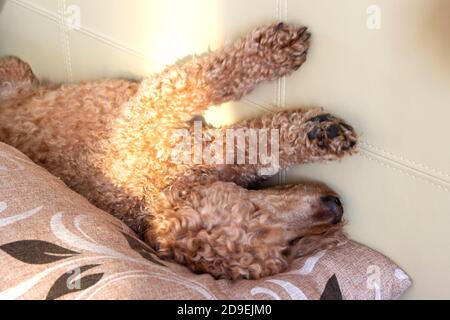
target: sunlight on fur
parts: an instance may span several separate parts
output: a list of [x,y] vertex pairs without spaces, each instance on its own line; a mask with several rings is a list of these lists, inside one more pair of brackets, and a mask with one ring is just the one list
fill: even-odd
[[[180,263],[199,273],[208,273],[216,278],[239,279],[257,279],[285,271],[293,258],[344,243],[346,239],[342,231],[343,206],[336,193],[323,184],[306,183],[254,191],[249,187],[268,178],[259,174],[266,165],[262,162],[230,165],[206,164],[196,165],[171,162],[169,156],[174,147],[172,131],[182,128],[190,130],[193,116],[204,113],[208,107],[238,100],[253,91],[257,85],[291,74],[306,61],[310,35],[305,27],[276,23],[258,28],[239,40],[215,52],[175,64],[138,82],[111,79],[85,83],[52,86],[38,81],[27,64],[14,57],[0,58],[0,140],[16,147],[98,207],[118,217],[146,240],[162,258]],[[279,171],[294,165],[320,161],[337,160],[356,152],[357,136],[351,126],[321,109],[308,107],[287,111],[282,111],[239,122],[216,130],[239,129],[276,130],[279,135]],[[205,141],[204,148],[212,142]]]

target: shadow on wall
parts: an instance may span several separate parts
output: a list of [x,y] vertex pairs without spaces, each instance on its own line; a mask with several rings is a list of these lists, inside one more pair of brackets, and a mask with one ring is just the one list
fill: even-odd
[[1,13],[6,2],[6,0],[0,0],[0,13]]

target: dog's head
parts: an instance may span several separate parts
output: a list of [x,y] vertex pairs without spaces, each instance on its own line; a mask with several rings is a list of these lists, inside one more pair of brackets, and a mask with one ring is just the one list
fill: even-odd
[[347,238],[343,232],[344,220],[344,210],[343,205],[337,193],[332,190],[324,184],[311,182],[294,185],[279,187],[265,191],[265,201],[274,214],[279,216],[282,220],[284,225],[284,236],[289,248],[284,253],[291,258],[296,258],[307,255],[320,250],[337,246],[346,242]]
[[[169,213],[177,219],[152,219],[153,226],[146,235],[147,239],[158,251],[160,255],[187,265],[193,270],[200,273],[207,272],[217,278],[236,279],[258,279],[285,271],[292,259],[310,254],[316,251],[337,246],[345,242],[346,238],[342,231],[343,221],[343,207],[336,193],[323,184],[309,183],[258,190],[246,190],[233,183],[215,182],[190,191],[179,211]],[[160,236],[160,230],[164,233],[164,238]]]

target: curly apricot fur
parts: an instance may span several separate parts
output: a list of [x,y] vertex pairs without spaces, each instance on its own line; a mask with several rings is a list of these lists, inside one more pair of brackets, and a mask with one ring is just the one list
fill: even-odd
[[[218,52],[173,65],[139,82],[120,80],[104,80],[94,82],[52,86],[37,81],[28,65],[16,58],[11,57],[0,59],[0,139],[22,151],[100,208],[118,217],[140,234],[157,250],[160,256],[186,265],[196,272],[207,272],[218,278],[236,279],[241,278],[257,279],[284,271],[292,258],[343,242],[342,224],[332,226],[329,217],[324,216],[320,196],[334,193],[323,185],[309,184],[255,191],[244,188],[264,178],[258,174],[259,165],[232,165],[224,166],[177,164],[169,161],[164,155],[173,148],[172,134],[174,129],[189,128],[189,120],[209,107],[240,98],[254,89],[259,83],[290,74],[305,63],[310,34],[303,28],[281,23],[258,28],[242,39]],[[337,159],[354,151],[354,144],[344,148],[344,141],[357,141],[351,126],[345,126],[339,139],[316,143],[307,137],[313,125],[307,120],[324,113],[319,109],[306,109],[286,111],[236,124],[233,128],[267,128],[280,130],[280,168],[313,161]]]

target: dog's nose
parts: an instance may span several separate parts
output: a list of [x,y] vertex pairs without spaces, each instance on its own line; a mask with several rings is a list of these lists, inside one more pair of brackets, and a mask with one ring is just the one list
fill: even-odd
[[321,200],[326,208],[328,209],[331,214],[333,218],[332,224],[337,224],[341,222],[343,217],[344,211],[342,204],[339,198],[338,198],[334,196],[325,196],[321,198]]

